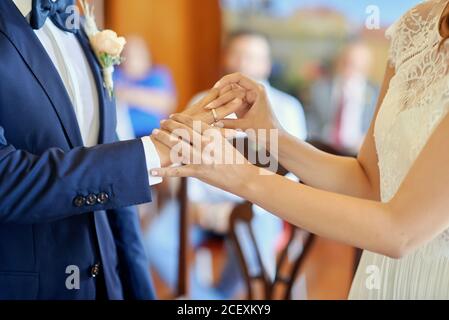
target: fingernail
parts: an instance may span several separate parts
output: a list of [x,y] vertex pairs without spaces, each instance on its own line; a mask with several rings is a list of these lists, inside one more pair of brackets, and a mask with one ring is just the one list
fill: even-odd
[[166,121],[167,120],[162,120],[160,123],[161,125],[165,123]]
[[204,107],[206,109],[211,110],[209,109],[214,109],[214,104],[212,103],[210,103]]
[[160,131],[159,129],[154,129],[153,132],[154,135],[158,134]]
[[169,117],[171,120],[174,116],[174,114],[171,114]]

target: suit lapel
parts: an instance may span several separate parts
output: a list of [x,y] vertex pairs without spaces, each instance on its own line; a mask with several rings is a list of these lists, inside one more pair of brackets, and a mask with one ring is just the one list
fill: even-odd
[[99,144],[110,142],[107,137],[107,132],[115,132],[115,128],[112,127],[114,122],[112,116],[112,112],[115,112],[114,102],[109,96],[104,86],[102,71],[98,60],[91,47],[87,36],[82,29],[80,30],[77,35],[78,40],[80,43],[91,68],[96,83],[97,91],[99,96],[100,126],[99,140]]
[[39,40],[26,20],[17,9],[11,0],[0,0],[0,31],[10,40],[48,97],[53,107],[59,118],[71,147],[83,146],[83,142],[73,106],[60,76],[53,63]]

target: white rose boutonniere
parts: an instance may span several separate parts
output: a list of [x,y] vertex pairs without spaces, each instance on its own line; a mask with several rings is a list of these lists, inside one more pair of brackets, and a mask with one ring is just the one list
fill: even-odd
[[112,97],[114,92],[113,73],[116,65],[120,65],[123,60],[121,56],[123,50],[126,43],[126,39],[122,37],[118,37],[117,33],[111,30],[105,30],[101,31],[99,30],[95,21],[94,10],[86,0],[81,0],[81,7],[84,13],[85,21],[84,29],[89,39],[90,44],[98,59],[101,65],[103,73],[104,85],[108,92],[110,97]]

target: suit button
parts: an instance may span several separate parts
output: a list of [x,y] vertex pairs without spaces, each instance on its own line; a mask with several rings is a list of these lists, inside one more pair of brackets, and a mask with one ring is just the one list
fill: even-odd
[[92,206],[96,204],[97,202],[97,196],[93,194],[92,194],[88,196],[86,200],[87,205]]
[[98,262],[97,264],[93,265],[91,269],[91,277],[94,278],[98,277],[100,273],[100,270],[101,266]]
[[97,200],[99,204],[106,204],[109,200],[109,195],[107,193],[103,192],[98,195],[98,199]]
[[82,196],[77,196],[74,200],[74,205],[79,208],[84,206],[86,203],[86,198]]

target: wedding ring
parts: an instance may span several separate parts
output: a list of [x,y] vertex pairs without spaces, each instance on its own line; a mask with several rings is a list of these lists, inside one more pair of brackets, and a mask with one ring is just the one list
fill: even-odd
[[214,120],[215,123],[219,121],[218,116],[218,115],[215,109],[210,110],[212,111],[212,113]]

